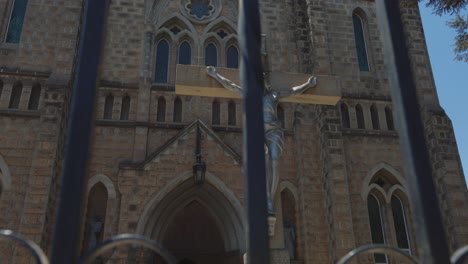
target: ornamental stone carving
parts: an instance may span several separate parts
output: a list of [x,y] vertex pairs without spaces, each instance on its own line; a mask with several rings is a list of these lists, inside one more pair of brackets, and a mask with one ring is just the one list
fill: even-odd
[[207,23],[213,20],[219,16],[221,9],[221,0],[181,0],[180,9],[181,9],[181,13],[191,21],[197,23]]

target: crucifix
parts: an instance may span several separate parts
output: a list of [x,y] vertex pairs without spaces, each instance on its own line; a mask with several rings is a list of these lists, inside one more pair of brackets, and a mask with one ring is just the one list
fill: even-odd
[[[282,72],[272,72],[264,76],[263,114],[264,120],[265,141],[264,148],[265,148],[267,183],[267,195],[269,219],[269,232],[271,236],[274,235],[275,222],[275,207],[274,202],[280,177],[279,172],[279,161],[283,145],[283,129],[277,118],[277,106],[278,102],[334,105],[341,99],[340,90],[337,78],[332,76],[312,76],[308,75]],[[176,93],[182,95],[202,96],[224,98],[242,98],[243,88],[235,83],[239,83],[239,70],[235,69],[219,68],[189,65],[177,65],[176,86]]]
[[[285,98],[295,94],[300,94],[312,87],[315,87],[317,83],[317,78],[314,76],[311,77],[304,83],[286,90],[272,90],[268,80],[269,79],[264,76],[265,83],[263,88],[264,92],[263,99],[263,113],[265,137],[265,151],[266,163],[268,207],[268,212],[270,216],[275,216],[275,211],[273,201],[279,181],[278,163],[283,147],[283,137],[284,139],[282,124],[278,121],[277,112],[278,99]],[[241,87],[218,73],[214,67],[208,65],[207,70],[207,74],[221,84],[225,88],[230,91],[242,96],[243,92]]]

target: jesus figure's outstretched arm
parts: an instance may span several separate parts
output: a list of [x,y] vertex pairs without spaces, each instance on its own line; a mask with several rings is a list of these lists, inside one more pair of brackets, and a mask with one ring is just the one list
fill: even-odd
[[242,88],[228,79],[217,73],[216,69],[214,67],[210,66],[208,66],[207,69],[207,74],[219,82],[222,86],[231,91],[237,94],[242,97]]
[[288,90],[284,91],[280,91],[278,97],[281,98],[287,97],[294,94],[300,94],[304,92],[308,89],[316,86],[317,82],[317,78],[314,76],[313,76],[309,78],[307,82],[301,85],[293,87]]

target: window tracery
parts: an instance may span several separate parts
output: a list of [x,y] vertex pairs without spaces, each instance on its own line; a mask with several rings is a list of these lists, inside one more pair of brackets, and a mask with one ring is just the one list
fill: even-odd
[[193,22],[200,23],[206,23],[216,18],[220,14],[221,8],[221,0],[181,0],[180,9],[183,15]]
[[[369,220],[369,224],[372,243],[377,244],[388,244],[393,245],[411,254],[410,238],[406,213],[409,209],[408,208],[406,195],[403,187],[399,179],[402,177],[394,176],[391,172],[386,170],[385,166],[376,172],[369,182],[367,193],[367,201]],[[374,254],[375,263],[389,263],[388,257],[383,254]]]

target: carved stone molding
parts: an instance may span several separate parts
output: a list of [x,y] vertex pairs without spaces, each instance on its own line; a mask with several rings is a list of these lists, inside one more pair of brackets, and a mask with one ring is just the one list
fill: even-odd
[[195,23],[207,23],[213,20],[219,16],[222,7],[220,0],[181,0],[180,5],[180,9],[182,14],[191,21]]

